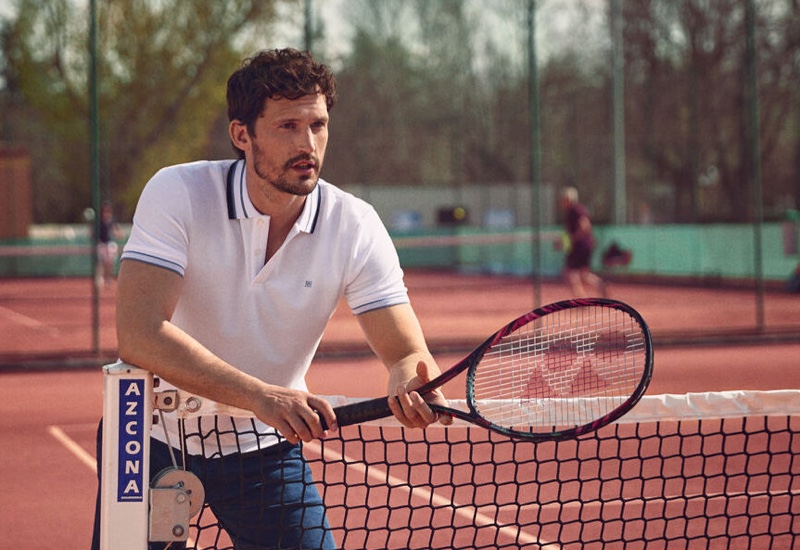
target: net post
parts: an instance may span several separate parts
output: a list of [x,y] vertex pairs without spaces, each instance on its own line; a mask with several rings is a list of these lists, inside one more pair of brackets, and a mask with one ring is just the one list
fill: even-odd
[[148,544],[150,435],[153,411],[153,376],[151,372],[120,362],[103,366],[104,378],[101,503],[101,550],[146,550]]

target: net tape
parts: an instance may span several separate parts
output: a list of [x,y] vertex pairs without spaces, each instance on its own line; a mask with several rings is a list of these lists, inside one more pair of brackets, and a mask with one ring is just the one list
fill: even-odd
[[[740,391],[703,392],[678,394],[646,395],[629,413],[617,420],[616,424],[630,424],[666,421],[737,418],[749,416],[791,416],[800,415],[800,390]],[[252,412],[202,398],[181,390],[177,390],[178,402],[176,413],[179,418],[186,419],[205,416],[223,415],[239,418],[249,418],[253,416]],[[369,399],[340,396],[321,396],[333,406],[337,407]],[[368,422],[373,426],[403,427],[393,416]],[[468,410],[465,400],[450,399],[447,405],[455,409]],[[454,418],[454,426],[471,426],[468,422]],[[579,398],[573,400],[593,402],[605,398]],[[428,429],[447,429],[435,424]]]

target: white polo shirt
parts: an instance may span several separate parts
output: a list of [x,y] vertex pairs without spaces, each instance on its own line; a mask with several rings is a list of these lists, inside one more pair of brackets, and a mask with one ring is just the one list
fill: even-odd
[[245,372],[275,385],[306,390],[305,376],[329,320],[343,296],[354,314],[409,302],[397,253],[385,228],[375,210],[365,202],[322,180],[308,197],[303,210],[280,249],[264,264],[270,217],[257,212],[246,190],[244,161],[199,161],[162,169],[147,183],[137,206],[131,233],[121,260],[137,260],[178,272],[185,281],[172,321],[215,354]]

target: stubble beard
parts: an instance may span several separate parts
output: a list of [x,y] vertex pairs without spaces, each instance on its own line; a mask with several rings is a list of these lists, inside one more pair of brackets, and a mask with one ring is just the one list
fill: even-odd
[[[254,150],[254,170],[257,176],[268,183],[277,190],[296,196],[307,196],[314,190],[317,185],[319,177],[318,172],[320,165],[319,159],[314,155],[300,155],[291,159],[284,164],[281,171],[277,177],[270,177],[264,165],[265,163],[260,150],[256,147]],[[313,175],[308,177],[295,178],[291,178],[292,166],[301,161],[308,161],[313,162],[317,170]]]

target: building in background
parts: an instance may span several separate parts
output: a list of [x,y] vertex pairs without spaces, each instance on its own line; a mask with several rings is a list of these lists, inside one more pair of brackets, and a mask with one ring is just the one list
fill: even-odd
[[27,151],[21,148],[11,148],[0,145],[0,239],[26,238],[32,222],[33,205],[32,201],[31,178],[31,159]]

